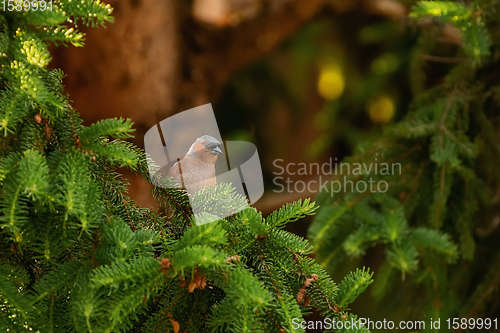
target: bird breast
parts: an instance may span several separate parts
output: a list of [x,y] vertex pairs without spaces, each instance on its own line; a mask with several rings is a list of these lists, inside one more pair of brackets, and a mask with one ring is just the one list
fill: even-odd
[[167,175],[172,178],[186,189],[188,193],[193,194],[207,186],[216,184],[215,164],[205,162],[200,159],[187,156],[185,156],[181,161],[174,164]]

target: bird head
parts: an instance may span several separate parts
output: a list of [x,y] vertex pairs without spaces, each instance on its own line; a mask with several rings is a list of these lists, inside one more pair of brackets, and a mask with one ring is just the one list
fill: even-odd
[[213,137],[209,135],[204,135],[196,139],[196,140],[191,146],[187,154],[187,156],[195,158],[199,158],[207,162],[216,164],[215,163],[217,160],[218,155],[222,154],[221,144],[218,140]]

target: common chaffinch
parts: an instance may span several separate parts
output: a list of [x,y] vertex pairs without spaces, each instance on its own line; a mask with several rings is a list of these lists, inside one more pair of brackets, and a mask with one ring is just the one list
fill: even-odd
[[203,135],[194,142],[185,156],[171,167],[167,175],[171,177],[185,189],[190,194],[194,194],[207,186],[216,184],[216,179],[215,164],[217,161],[218,155],[222,154],[221,143],[216,139],[209,135]]

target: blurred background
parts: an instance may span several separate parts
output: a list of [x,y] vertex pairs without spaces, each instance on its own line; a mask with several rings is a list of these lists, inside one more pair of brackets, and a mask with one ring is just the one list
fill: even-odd
[[[277,169],[272,162],[282,158],[282,164],[324,162],[349,156],[358,144],[380,136],[384,125],[402,118],[405,114],[413,93],[439,80],[440,74],[447,66],[415,52],[416,47],[423,42],[406,16],[414,1],[392,0],[111,0],[115,22],[104,29],[87,29],[85,48],[54,48],[52,67],[61,68],[67,75],[65,81],[66,91],[87,125],[104,118],[115,117],[132,118],[136,129],[134,143],[144,148],[144,134],[151,126],[176,113],[207,103],[212,103],[223,139],[250,141],[257,145],[264,174],[266,193],[254,206],[266,214],[290,201],[314,196],[318,188],[311,191],[275,193],[281,188],[273,182]],[[158,207],[151,194],[151,185],[133,174],[125,173],[130,183],[130,196],[142,206]],[[368,292],[353,304],[353,310],[361,317],[376,319],[387,312],[370,307],[370,293]],[[376,268],[383,254],[376,248],[361,260],[332,274],[336,281],[355,267],[364,265]],[[452,27],[445,27],[440,37],[442,53],[455,48],[461,43]],[[310,221],[306,219],[290,225],[291,231],[304,237]],[[409,72],[417,63],[426,67],[427,77],[409,77]],[[290,175],[293,180],[311,181],[317,175]]]

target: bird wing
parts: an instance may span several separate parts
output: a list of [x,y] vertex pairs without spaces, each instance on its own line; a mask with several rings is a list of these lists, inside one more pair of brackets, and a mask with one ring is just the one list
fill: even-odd
[[174,180],[175,181],[183,187],[184,187],[183,180],[181,176],[181,164],[178,163],[180,162],[176,162],[170,169],[167,175],[168,176],[173,178]]

